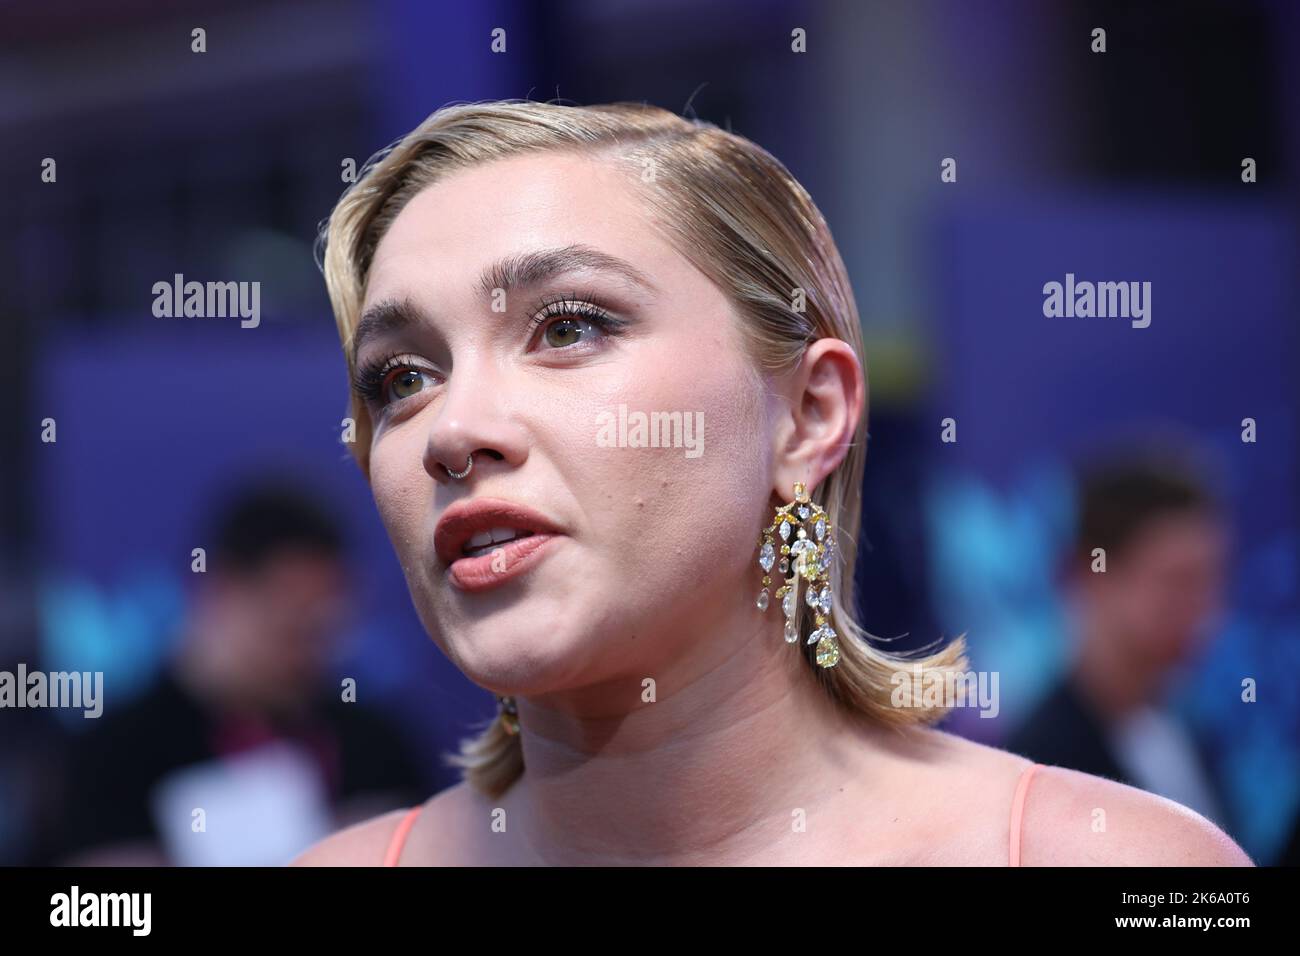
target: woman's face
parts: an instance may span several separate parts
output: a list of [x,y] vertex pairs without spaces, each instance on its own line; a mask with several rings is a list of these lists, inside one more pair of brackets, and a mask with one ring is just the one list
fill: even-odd
[[[370,464],[372,490],[424,625],[449,658],[474,681],[496,692],[535,695],[601,686],[638,695],[644,677],[689,679],[690,668],[716,667],[719,645],[708,644],[751,618],[760,581],[755,549],[770,495],[770,422],[774,407],[742,346],[735,315],[721,292],[652,228],[632,171],[611,162],[558,153],[513,157],[455,173],[413,197],[392,224],[374,255],[356,343],[358,372],[374,424]],[[473,451],[473,470],[458,481],[444,469],[462,470]],[[511,531],[536,540],[506,543]]]

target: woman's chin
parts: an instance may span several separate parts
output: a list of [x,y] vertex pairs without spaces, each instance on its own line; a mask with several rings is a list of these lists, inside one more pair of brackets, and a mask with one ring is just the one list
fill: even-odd
[[503,615],[490,622],[461,627],[448,645],[448,655],[468,679],[481,686],[518,688],[504,693],[526,693],[551,688],[571,677],[584,663],[592,660],[591,638],[564,632],[561,623],[543,618],[532,618],[516,626],[504,619],[510,615]]

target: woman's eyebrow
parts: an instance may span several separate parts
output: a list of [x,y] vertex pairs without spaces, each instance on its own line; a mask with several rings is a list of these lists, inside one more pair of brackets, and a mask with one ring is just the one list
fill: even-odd
[[581,270],[607,271],[620,275],[629,282],[651,292],[657,291],[646,275],[625,260],[584,244],[571,244],[564,247],[532,251],[504,257],[484,270],[477,285],[477,293],[488,299],[498,290],[509,290],[536,285],[561,274]]
[[374,304],[364,312],[353,333],[349,343],[350,353],[354,363],[361,346],[367,339],[389,335],[418,324],[423,318],[421,310],[409,299],[390,299]]

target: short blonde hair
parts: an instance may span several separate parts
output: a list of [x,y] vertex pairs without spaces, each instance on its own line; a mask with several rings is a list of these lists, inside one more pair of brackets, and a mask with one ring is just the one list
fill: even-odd
[[[318,242],[320,261],[351,374],[352,342],[375,249],[394,219],[416,193],[455,170],[529,152],[570,151],[630,163],[656,221],[676,248],[724,292],[742,319],[742,331],[757,368],[775,373],[795,366],[810,343],[827,336],[850,343],[865,368],[860,320],[847,273],[826,222],[808,193],[776,158],[752,142],[701,120],[688,120],[663,109],[638,103],[579,106],[509,100],[447,106],[433,113],[415,129],[370,159],[322,226]],[[892,706],[890,693],[898,674],[965,671],[964,636],[933,653],[892,654],[875,647],[856,618],[854,575],[866,442],[866,415],[862,416],[844,461],[811,494],[852,547],[840,547],[830,574],[836,600],[830,620],[840,638],[840,661],[831,669],[817,666],[810,646],[799,645],[824,691],[847,711],[893,726],[933,723],[946,713],[946,706]],[[519,741],[498,718],[449,758],[475,790],[495,796],[505,791],[524,769]],[[356,424],[355,458],[368,476],[371,427],[365,405],[353,396],[352,414]],[[798,290],[803,290],[803,310],[794,307]]]

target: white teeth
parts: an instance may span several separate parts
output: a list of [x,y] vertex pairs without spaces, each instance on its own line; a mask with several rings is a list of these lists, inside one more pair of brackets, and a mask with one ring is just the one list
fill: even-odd
[[532,533],[513,528],[500,527],[475,533],[462,547],[463,553],[470,554],[476,551],[480,551],[493,545],[527,536]]

